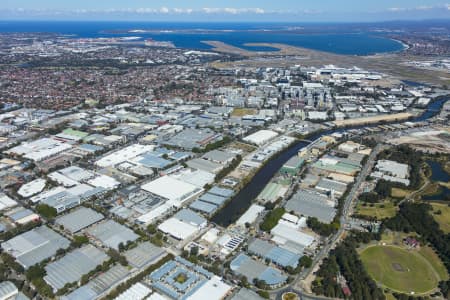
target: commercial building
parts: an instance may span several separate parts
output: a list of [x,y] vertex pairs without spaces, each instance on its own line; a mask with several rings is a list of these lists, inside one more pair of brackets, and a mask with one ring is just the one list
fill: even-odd
[[70,245],[70,241],[60,235],[52,230],[45,226],[41,226],[17,236],[1,244],[2,249],[11,255],[26,269],[42,261],[55,255],[58,249],[67,249]]
[[73,250],[60,259],[47,265],[45,268],[46,272],[46,276],[44,276],[44,280],[56,291],[64,287],[66,284],[79,281],[83,275],[88,273],[110,258],[106,254],[92,245],[89,244],[78,249]]
[[301,255],[275,245],[267,241],[259,239],[256,239],[250,243],[248,247],[248,253],[256,255],[277,265],[284,268],[289,267],[295,268],[298,264],[301,257]]
[[173,260],[168,262],[150,274],[149,278],[152,282],[152,287],[171,299],[190,300],[203,299],[220,300],[225,298],[230,292],[232,287],[224,282],[221,278],[206,270],[200,266],[194,264],[180,257],[177,257]]
[[278,287],[282,285],[286,282],[288,277],[278,270],[267,266],[262,263],[251,258],[245,254],[241,253],[231,261],[230,265],[230,269],[237,275],[246,277],[248,282],[254,282],[255,279],[262,281],[273,288]]

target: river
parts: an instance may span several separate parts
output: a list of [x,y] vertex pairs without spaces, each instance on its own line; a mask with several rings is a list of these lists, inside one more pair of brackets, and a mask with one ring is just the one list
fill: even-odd
[[[270,181],[271,179],[286,162],[293,156],[297,154],[299,150],[310,144],[304,141],[299,141],[269,161],[258,171],[247,185],[242,189],[213,217],[211,221],[221,226],[226,227],[233,223],[249,208],[253,201]],[[428,119],[436,115],[440,110],[445,102],[450,99],[450,96],[446,96],[437,99],[429,104],[425,112],[411,121],[412,122],[420,122]],[[344,130],[343,128],[325,131],[308,137],[308,139],[313,141],[324,135],[328,135],[334,132],[338,132]],[[357,126],[349,128],[345,128],[345,130],[351,129],[356,129],[371,126],[366,125],[362,126]],[[376,126],[379,124],[374,124],[372,126]]]

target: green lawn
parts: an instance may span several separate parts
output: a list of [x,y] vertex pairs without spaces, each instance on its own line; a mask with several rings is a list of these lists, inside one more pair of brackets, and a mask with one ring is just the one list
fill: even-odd
[[[435,220],[439,223],[440,229],[446,233],[450,233],[450,208],[447,204],[439,203],[429,203],[431,204],[433,208],[433,212],[431,213]],[[438,214],[433,213],[439,211],[442,213]]]
[[369,274],[378,282],[390,289],[401,292],[406,293],[414,292],[418,294],[427,293],[436,288],[439,280],[437,273],[426,259],[415,250],[410,251],[396,246],[373,246],[367,248],[361,252],[360,256]]
[[448,280],[449,276],[446,268],[442,262],[439,257],[433,250],[433,249],[427,246],[422,246],[419,252],[433,267],[443,281]]
[[369,203],[365,206],[364,206],[360,203],[358,204],[356,212],[358,214],[375,217],[379,220],[392,217],[396,215],[397,208],[392,202],[386,201],[387,202],[379,203],[375,203],[373,207],[371,207]]

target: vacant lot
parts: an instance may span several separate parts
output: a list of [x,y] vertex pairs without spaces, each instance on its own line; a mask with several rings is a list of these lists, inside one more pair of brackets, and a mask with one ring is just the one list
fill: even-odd
[[235,108],[232,113],[232,116],[239,117],[240,117],[247,115],[253,115],[257,113],[258,111],[254,109],[242,108]]
[[438,272],[434,270],[433,265],[416,250],[408,250],[395,246],[373,246],[365,249],[360,255],[365,266],[370,275],[378,282],[390,289],[405,293],[413,292],[417,294],[422,294],[430,292],[436,287],[440,279]]
[[387,202],[380,203],[376,203],[371,206],[368,204],[365,206],[361,205],[361,202],[358,206],[356,212],[358,214],[367,216],[376,217],[378,221],[379,220],[392,217],[396,215],[397,208],[392,202],[386,201]]

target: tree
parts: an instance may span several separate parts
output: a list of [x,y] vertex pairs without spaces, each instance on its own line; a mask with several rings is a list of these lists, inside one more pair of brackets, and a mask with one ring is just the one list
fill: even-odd
[[52,219],[56,217],[57,213],[57,210],[53,207],[50,206],[46,204],[40,204],[36,206],[36,210],[39,214],[48,219]]
[[197,256],[199,252],[199,250],[198,246],[194,246],[192,247],[191,247],[190,251],[190,255],[195,256]]

